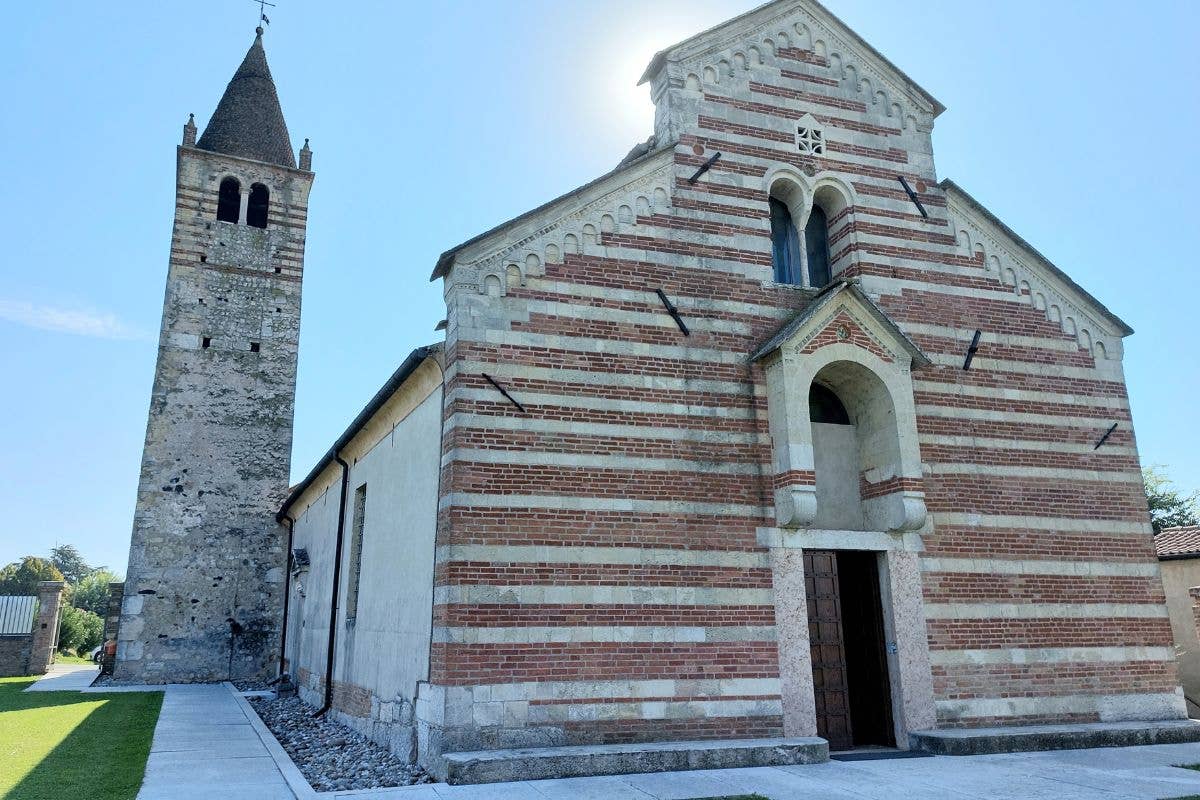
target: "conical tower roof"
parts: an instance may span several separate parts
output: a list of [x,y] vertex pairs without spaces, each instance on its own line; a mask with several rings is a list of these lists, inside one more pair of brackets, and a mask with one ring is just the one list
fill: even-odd
[[288,132],[262,43],[262,28],[258,28],[256,38],[226,89],[204,132],[195,145],[199,149],[295,168],[296,164]]

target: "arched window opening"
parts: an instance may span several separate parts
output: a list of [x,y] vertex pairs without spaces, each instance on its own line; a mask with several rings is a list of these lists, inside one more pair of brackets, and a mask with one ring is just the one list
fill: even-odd
[[802,286],[801,250],[798,232],[788,206],[782,201],[774,197],[769,198],[772,239],[772,258],[774,270],[775,282]]
[[869,492],[864,497],[862,487],[899,473],[900,444],[891,395],[882,379],[868,368],[853,362],[842,361],[831,363],[819,371],[810,387],[809,397],[817,508],[812,528],[831,530],[884,530],[880,508]]
[[827,387],[814,382],[810,390],[809,400],[810,420],[817,423],[844,425],[852,425],[844,405],[835,393]]
[[251,188],[248,202],[247,215],[247,222],[249,226],[266,229],[267,225],[269,198],[269,189],[261,183],[254,183]]
[[828,227],[828,220],[825,212],[820,205],[814,204],[805,228],[805,240],[809,279],[811,287],[823,287],[831,280]]
[[241,193],[239,180],[232,177],[228,177],[221,181],[219,189],[217,216],[217,220],[237,224],[240,216],[240,199]]

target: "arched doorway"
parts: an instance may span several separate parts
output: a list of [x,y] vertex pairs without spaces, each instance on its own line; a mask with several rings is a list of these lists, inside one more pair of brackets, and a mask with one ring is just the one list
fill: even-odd
[[[817,731],[835,751],[865,746],[895,746],[895,740],[880,577],[880,553],[853,549],[822,550],[804,550],[804,566]],[[899,447],[894,408],[885,385],[873,372],[854,362],[833,362],[819,371],[809,388],[808,400],[815,471],[817,512],[813,527],[841,531],[866,531],[872,516],[864,509],[863,496],[869,473],[892,472],[898,467]]]

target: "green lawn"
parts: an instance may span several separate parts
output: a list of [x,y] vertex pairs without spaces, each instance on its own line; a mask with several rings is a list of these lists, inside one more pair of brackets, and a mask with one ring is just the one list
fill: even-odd
[[55,663],[70,664],[94,664],[89,658],[82,656],[70,655],[72,654],[59,652],[55,654]]
[[74,692],[22,693],[35,678],[0,678],[0,798],[7,800],[62,800],[66,798],[86,798],[90,800],[132,800],[140,787],[154,728],[162,701],[162,692],[89,694]]

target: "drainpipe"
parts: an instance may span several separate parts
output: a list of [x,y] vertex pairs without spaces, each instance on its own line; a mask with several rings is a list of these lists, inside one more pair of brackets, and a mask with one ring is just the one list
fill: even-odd
[[326,713],[332,706],[333,688],[333,674],[335,655],[338,603],[346,510],[349,481],[349,465],[339,454],[335,454],[335,459],[342,469],[342,477],[335,551],[333,569],[327,652],[325,697],[323,705],[312,717],[318,717]]
[[287,549],[285,559],[285,580],[283,606],[283,614],[278,671],[278,676],[282,676],[284,672],[284,666],[286,658],[287,630],[288,624],[292,566],[292,557],[295,520],[289,516],[284,517],[288,527],[288,534]]

